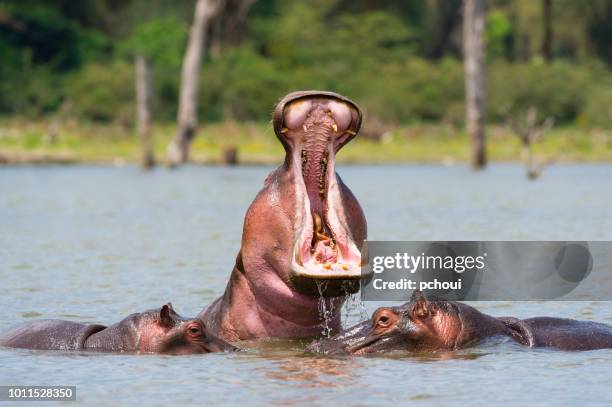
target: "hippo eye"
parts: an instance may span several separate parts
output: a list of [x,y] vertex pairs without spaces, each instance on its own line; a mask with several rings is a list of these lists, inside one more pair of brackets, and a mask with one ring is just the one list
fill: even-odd
[[391,322],[391,320],[388,315],[383,314],[378,317],[377,324],[378,326],[385,327],[389,326]]
[[197,324],[193,324],[187,327],[187,332],[192,335],[199,335],[201,332],[202,331],[200,326]]

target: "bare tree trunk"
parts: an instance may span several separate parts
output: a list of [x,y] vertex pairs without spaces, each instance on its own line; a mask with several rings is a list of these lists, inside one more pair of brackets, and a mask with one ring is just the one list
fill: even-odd
[[467,131],[471,140],[471,166],[475,169],[482,169],[486,164],[485,123],[485,81],[484,48],[485,4],[485,0],[464,0],[463,31],[465,83],[466,89],[466,119]]
[[194,19],[190,32],[187,48],[183,61],[181,76],[181,82],[178,113],[178,127],[174,138],[168,146],[168,165],[174,166],[187,162],[190,144],[196,132],[197,123],[198,82],[203,50],[211,20],[219,11],[225,0],[198,0],[196,4]]
[[152,80],[148,60],[142,55],[138,53],[135,57],[136,91],[137,107],[137,117],[138,131],[140,139],[141,153],[140,164],[143,169],[147,170],[151,168],[155,165],[154,153],[153,151],[151,122],[152,118]]
[[542,44],[542,55],[546,61],[551,61],[553,57],[552,46],[553,37],[552,24],[552,0],[543,0],[542,7],[544,32]]

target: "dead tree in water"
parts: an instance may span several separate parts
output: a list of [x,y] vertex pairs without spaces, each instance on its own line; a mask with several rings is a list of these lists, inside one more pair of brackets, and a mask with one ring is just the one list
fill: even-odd
[[228,165],[237,165],[238,163],[238,148],[234,145],[229,145],[223,149],[222,156],[221,160],[223,164]]
[[484,48],[485,8],[485,0],[464,0],[463,9],[463,55],[465,75],[466,101],[466,126],[471,142],[471,156],[470,161],[473,169],[482,169],[486,164],[485,123],[485,81]]
[[181,80],[178,113],[178,127],[175,136],[168,147],[168,165],[174,166],[187,162],[191,140],[196,135],[197,123],[198,82],[203,50],[211,22],[224,4],[224,0],[198,0],[196,4],[194,19],[190,32],[186,51],[184,56],[181,74]]
[[554,124],[554,118],[548,117],[540,124],[538,124],[538,118],[537,109],[530,107],[524,115],[518,115],[514,118],[508,117],[507,122],[509,126],[518,137],[521,142],[522,149],[521,153],[527,176],[530,179],[535,179],[539,177],[546,166],[552,164],[555,158],[553,157],[543,161],[538,160],[534,157],[533,150],[534,145],[541,142],[546,134],[550,131]]
[[147,170],[153,167],[155,163],[153,148],[151,123],[152,119],[152,81],[149,64],[146,58],[141,54],[136,54],[135,59],[136,89],[137,111],[137,123],[141,149],[140,164],[143,169]]

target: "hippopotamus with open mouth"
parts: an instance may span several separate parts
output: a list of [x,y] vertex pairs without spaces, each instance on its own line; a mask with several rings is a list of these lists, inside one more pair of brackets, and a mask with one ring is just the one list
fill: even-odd
[[238,350],[234,346],[210,334],[199,319],[183,318],[174,311],[170,302],[159,309],[133,314],[110,327],[94,324],[84,324],[61,320],[37,320],[23,323],[0,335],[0,346],[19,348],[45,350],[75,350],[109,352],[158,353],[171,354],[191,354]]
[[330,354],[346,354],[361,355],[379,352],[404,350],[414,352],[422,352],[460,349],[473,346],[488,338],[497,336],[508,337],[521,344],[533,347],[551,347],[563,350],[587,350],[612,348],[612,326],[600,323],[548,317],[538,317],[521,320],[510,317],[497,318],[482,313],[470,306],[458,302],[435,299],[429,300],[419,291],[414,291],[410,302],[396,307],[384,307],[376,310],[371,319],[354,326],[332,337],[313,342],[308,349],[315,352]]
[[273,114],[273,128],[286,153],[284,163],[266,178],[263,188],[249,207],[245,218],[241,247],[225,293],[198,315],[214,333],[225,340],[239,340],[278,337],[312,337],[320,334],[322,321],[318,310],[320,297],[324,297],[327,309],[333,310],[328,326],[333,330],[340,328],[340,308],[345,294],[358,291],[361,277],[361,247],[366,237],[366,221],[360,205],[335,171],[335,154],[358,133],[363,116],[356,104],[345,97],[332,92],[308,91],[291,93],[279,102]]

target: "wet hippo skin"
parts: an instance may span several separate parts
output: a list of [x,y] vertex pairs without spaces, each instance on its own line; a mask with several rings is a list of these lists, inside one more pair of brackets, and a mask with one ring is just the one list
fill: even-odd
[[158,309],[130,315],[118,323],[108,327],[94,324],[87,325],[63,320],[36,320],[23,323],[0,335],[0,346],[19,348],[45,350],[79,350],[109,352],[188,354],[238,350],[234,346],[209,334],[200,320],[196,319],[183,318],[175,312],[169,303]]
[[332,337],[313,342],[309,347],[310,351],[328,354],[353,354],[358,355],[397,350],[420,352],[453,350],[474,346],[488,338],[499,336],[508,337],[521,344],[532,347],[550,347],[562,350],[588,350],[612,348],[612,326],[600,323],[548,317],[538,317],[521,320],[513,317],[496,318],[482,313],[470,306],[459,302],[436,299],[428,299],[419,291],[415,291],[410,302],[396,307],[384,307],[376,310],[371,319],[356,325]]
[[356,104],[343,96],[331,92],[315,91],[290,93],[278,103],[273,115],[274,130],[286,153],[284,163],[267,177],[263,187],[250,206],[245,217],[241,246],[224,295],[202,311],[199,316],[215,335],[230,341],[250,339],[285,337],[313,337],[320,334],[322,321],[319,312],[319,297],[323,297],[327,308],[334,310],[328,322],[331,329],[336,331],[340,326],[340,308],[347,292],[351,293],[358,290],[361,273],[361,247],[366,237],[366,221],[359,203],[335,171],[335,154],[358,133],[361,123],[361,113]]

